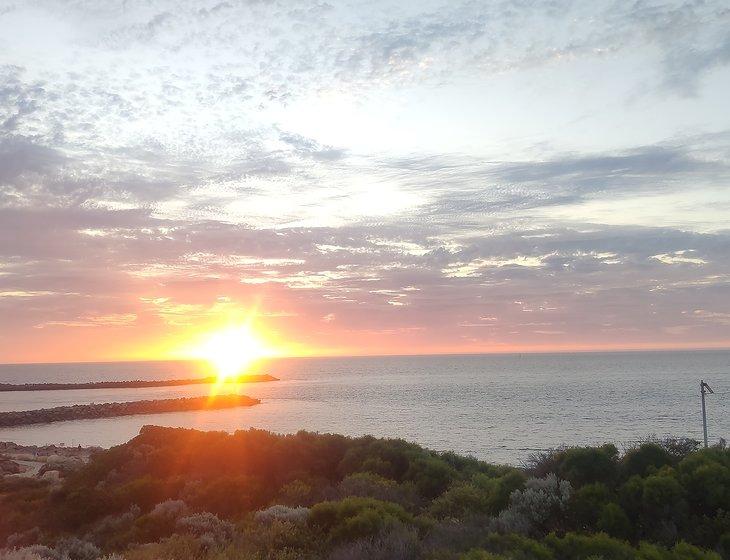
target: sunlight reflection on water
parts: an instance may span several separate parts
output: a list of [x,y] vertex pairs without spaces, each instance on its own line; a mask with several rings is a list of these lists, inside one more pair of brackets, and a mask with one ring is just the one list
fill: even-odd
[[[701,437],[698,386],[700,375],[717,390],[730,390],[730,351],[702,352],[405,357],[391,357],[275,360],[269,363],[266,371],[282,379],[278,382],[242,384],[238,391],[263,400],[255,407],[76,421],[0,430],[0,439],[27,444],[59,443],[110,446],[129,440],[146,424],[232,431],[253,426],[278,432],[294,432],[300,429],[356,435],[369,434],[405,438],[438,450],[453,450],[497,462],[519,463],[535,450],[566,444],[633,441],[653,434]],[[148,379],[190,377],[190,364],[77,364],[73,366],[0,366],[0,382],[81,381],[112,379]],[[63,405],[208,395],[210,385],[132,389],[0,393],[0,410],[22,410]],[[727,397],[718,396],[707,406],[711,438],[727,437],[730,430],[730,405]]]

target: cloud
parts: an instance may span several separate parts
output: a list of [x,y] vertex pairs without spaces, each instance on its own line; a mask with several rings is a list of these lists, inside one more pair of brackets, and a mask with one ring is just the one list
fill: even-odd
[[130,326],[134,324],[137,318],[136,314],[132,313],[124,314],[111,314],[107,315],[82,317],[77,320],[59,321],[49,321],[36,325],[36,328],[59,327],[85,328],[92,327],[109,327]]
[[679,251],[672,252],[674,253],[654,255],[649,258],[655,259],[662,263],[671,265],[676,264],[704,265],[708,263],[704,259],[692,256],[695,251],[689,250],[683,250]]
[[0,139],[0,187],[11,184],[23,175],[45,175],[60,166],[67,159],[58,150],[30,142],[21,137],[7,136]]
[[[446,2],[393,3],[384,0],[361,6],[321,2],[180,2],[156,0],[107,4],[88,2],[28,2],[0,15],[0,334],[42,337],[57,329],[87,327],[86,336],[126,326],[144,341],[156,332],[176,333],[256,305],[272,329],[302,343],[321,344],[392,344],[393,333],[415,348],[430,349],[440,340],[456,346],[469,337],[485,348],[513,343],[536,344],[545,338],[567,343],[729,340],[725,322],[730,255],[727,185],[730,181],[730,127],[703,88],[705,78],[721,76],[727,64],[727,12],[721,2],[692,3]],[[632,109],[626,94],[641,89],[645,119],[620,132]],[[620,226],[585,208],[591,202],[624,219]],[[542,102],[561,119],[528,111],[528,104]],[[555,87],[563,82],[577,84],[569,97],[556,99]],[[699,96],[703,109],[684,104],[692,94]],[[615,83],[590,83],[607,72]],[[628,200],[640,207],[632,214],[621,205]],[[608,121],[605,129],[592,125],[597,117]],[[676,117],[676,128],[660,126]]]
[[558,154],[549,159],[517,162],[487,161],[461,155],[422,155],[410,158],[391,158],[378,161],[375,167],[386,168],[386,178],[401,181],[408,188],[427,195],[426,212],[433,216],[471,216],[487,213],[492,215],[572,204],[586,200],[657,194],[667,195],[674,192],[701,191],[709,185],[730,182],[730,169],[726,153],[729,145],[725,135],[704,137],[681,140],[665,144],[638,147],[624,152],[591,154]]

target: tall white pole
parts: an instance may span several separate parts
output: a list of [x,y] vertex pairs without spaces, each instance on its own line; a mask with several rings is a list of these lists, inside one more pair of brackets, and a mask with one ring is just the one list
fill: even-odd
[[703,423],[704,443],[704,447],[707,448],[708,446],[708,439],[707,424],[706,413],[705,396],[706,392],[705,388],[705,384],[702,379],[700,384],[701,392],[701,397],[702,417]]

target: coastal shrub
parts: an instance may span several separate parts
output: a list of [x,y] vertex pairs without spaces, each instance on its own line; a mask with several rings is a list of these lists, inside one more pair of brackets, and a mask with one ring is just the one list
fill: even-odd
[[18,548],[37,544],[40,540],[41,532],[39,527],[35,527],[19,533],[14,533],[6,538],[6,547],[11,548]]
[[[325,556],[323,551],[327,540],[321,532],[305,523],[296,523],[275,520],[269,523],[262,523],[250,518],[236,528],[237,532],[230,546],[253,557],[262,556],[266,557],[278,552],[288,550],[296,550],[310,555],[311,559]],[[242,557],[248,557],[244,553]]]
[[635,560],[636,552],[628,543],[611,537],[603,533],[598,533],[589,535],[573,533],[566,533],[562,538],[553,533],[545,537],[545,544],[553,550],[556,558],[563,560],[584,560],[591,557],[602,558],[606,560]]
[[33,545],[31,546],[1,550],[0,551],[0,559],[5,560],[54,560],[58,557],[51,548],[41,545]]
[[309,508],[299,507],[294,508],[282,505],[273,505],[266,509],[258,511],[254,514],[255,520],[261,523],[271,523],[275,521],[289,522],[296,524],[305,523],[309,516]]
[[[559,450],[544,453],[528,472],[553,469],[527,480],[527,470],[496,466],[451,453],[435,453],[403,441],[299,433],[283,436],[247,429],[233,435],[148,427],[130,443],[96,454],[89,463],[54,486],[31,479],[0,479],[0,542],[11,548],[0,553],[42,554],[57,560],[63,548],[61,536],[83,537],[95,555],[118,553],[126,557],[143,559],[194,558],[198,560],[278,560],[361,557],[402,556],[438,560],[455,560],[466,553],[500,555],[511,560],[621,559],[630,553],[638,560],[717,559],[707,548],[728,556],[730,535],[730,451],[721,446],[695,451],[690,443],[645,442],[619,457],[614,446]],[[48,544],[48,549],[24,550],[36,543]]]
[[136,505],[145,511],[149,511],[156,504],[164,500],[172,493],[162,481],[154,478],[148,474],[130,481],[116,488],[114,492],[114,499],[120,507],[126,508]]
[[695,546],[683,541],[679,541],[672,549],[672,560],[721,560],[720,555],[713,551],[709,551],[703,550]]
[[554,449],[542,450],[531,453],[523,465],[523,471],[534,478],[543,478],[550,473],[556,473],[560,465],[566,448],[564,447]]
[[413,517],[399,505],[368,498],[348,498],[333,502],[324,502],[316,505],[310,510],[309,524],[323,531],[334,541],[351,540],[368,537],[403,523],[413,523]]
[[[467,473],[475,467],[471,460],[455,461],[452,455],[434,453],[426,450],[417,445],[400,440],[381,440],[369,437],[355,439],[353,444],[346,452],[338,469],[343,477],[358,472],[369,472],[399,482],[413,482],[421,496],[430,499],[440,495],[453,481],[467,479]],[[461,468],[466,472],[459,472]]]
[[696,453],[683,459],[678,466],[679,478],[687,491],[688,502],[693,511],[699,515],[714,515],[718,509],[730,510],[730,450],[714,449],[707,449]]
[[95,544],[96,546],[117,549],[125,546],[134,538],[133,534],[135,523],[140,515],[140,508],[134,505],[130,510],[121,514],[113,514],[103,518],[85,535],[85,539]]
[[141,542],[146,542],[155,541],[168,536],[172,535],[176,527],[177,520],[188,515],[190,512],[186,503],[181,500],[167,500],[155,505],[148,514],[140,516],[135,522],[135,537]]
[[443,493],[458,476],[455,468],[442,459],[434,456],[422,456],[413,461],[405,475],[407,480],[412,481],[415,485],[420,495],[428,499],[432,499]]
[[613,537],[621,539],[630,539],[633,535],[633,527],[628,517],[619,504],[611,502],[604,505],[601,509],[595,526],[598,531],[604,532]]
[[417,532],[402,526],[396,526],[369,537],[362,538],[336,546],[329,556],[329,560],[415,560],[421,557],[421,551]]
[[718,550],[724,560],[730,560],[730,529],[722,535],[718,540]]
[[635,475],[644,476],[654,473],[664,466],[669,466],[674,464],[674,459],[670,453],[658,443],[649,442],[642,444],[636,448],[628,450],[621,460],[621,467],[622,475],[626,478]]
[[442,519],[447,518],[458,519],[462,519],[466,517],[481,514],[486,514],[489,510],[489,503],[488,505],[489,494],[481,489],[470,483],[458,483],[450,488],[444,493],[433,501],[429,509],[429,513],[435,517]]
[[630,478],[618,488],[618,492],[619,502],[624,511],[628,513],[633,524],[639,525],[639,519],[642,509],[642,501],[644,489],[644,481],[639,475],[635,475]]
[[511,560],[511,558],[498,554],[497,554],[480,549],[473,549],[459,557],[460,560]]
[[97,560],[101,555],[101,551],[97,546],[90,542],[74,537],[68,537],[60,540],[54,548],[55,557],[59,560]]
[[358,472],[371,472],[401,482],[410,466],[411,461],[417,457],[427,453],[418,446],[398,439],[388,440],[378,439],[370,436],[357,439],[346,451],[338,467],[339,472],[344,476]]
[[130,549],[124,553],[125,560],[178,560],[189,559],[202,560],[206,558],[206,545],[192,535],[180,535],[176,534],[168,538],[156,543],[152,543]]
[[125,507],[120,507],[113,494],[104,487],[96,485],[92,486],[86,486],[75,484],[63,488],[59,491],[51,494],[49,498],[52,516],[51,525],[73,531],[92,521],[113,513],[121,512],[132,506],[133,502],[128,503]]
[[271,492],[267,491],[260,480],[246,476],[237,476],[233,477],[222,477],[200,483],[194,487],[190,487],[184,495],[188,503],[195,508],[200,510],[209,511],[221,516],[228,517],[260,508],[270,500]]
[[155,505],[150,512],[150,516],[157,518],[177,519],[185,515],[190,511],[185,501],[169,499]]
[[619,455],[618,450],[613,444],[608,444],[598,447],[589,447],[561,448],[534,453],[528,459],[524,468],[526,472],[536,478],[543,478],[550,473],[555,473],[561,478],[569,481],[575,487],[597,482],[603,483],[610,486],[614,483],[619,473]]
[[677,520],[683,515],[686,504],[684,497],[686,493],[684,489],[674,476],[668,473],[660,475],[652,475],[645,478],[643,482],[642,505],[645,514],[655,519],[665,518]]
[[680,526],[685,522],[687,505],[684,498],[685,492],[681,485],[669,472],[661,474],[651,475],[643,480],[643,487],[641,513],[644,531],[644,536],[656,542],[669,545],[678,539]]
[[481,547],[488,551],[509,557],[512,560],[553,560],[554,556],[553,552],[550,548],[536,540],[517,534],[503,534],[491,533],[482,543]]
[[499,477],[514,469],[511,467],[499,465],[493,465],[480,460],[472,456],[468,456],[460,455],[452,451],[449,451],[436,454],[439,458],[451,466],[465,478],[470,478],[478,474],[482,474],[491,477]]
[[436,521],[427,525],[426,531],[422,530],[423,549],[429,551],[428,558],[452,558],[471,549],[480,548],[486,536],[491,518],[483,516],[475,516],[459,520],[451,518]]
[[470,516],[487,515],[496,515],[508,506],[511,493],[522,488],[526,480],[523,474],[513,469],[504,469],[505,474],[495,477],[482,473],[475,474],[469,482],[458,482],[454,484],[445,492],[433,501],[428,511],[437,518],[448,518],[463,519]]
[[671,455],[675,462],[675,463],[681,460],[690,454],[694,453],[700,449],[700,442],[694,439],[685,437],[667,437],[656,442]]
[[476,475],[471,481],[478,487],[489,491],[489,496],[487,506],[489,513],[493,515],[497,514],[508,506],[510,497],[514,491],[523,489],[528,478],[524,474],[514,469],[508,469],[505,473],[496,478],[489,478],[483,475]]
[[583,486],[574,491],[569,506],[569,514],[572,526],[580,529],[587,530],[594,528],[598,520],[599,515],[606,504],[612,500],[612,495],[608,487],[602,483],[592,483]]
[[314,487],[302,480],[297,479],[282,486],[278,492],[275,499],[279,503],[290,506],[301,506],[311,504],[317,502],[315,495],[317,493]]
[[569,482],[575,487],[597,482],[612,485],[618,475],[618,450],[613,444],[607,444],[600,447],[570,448],[563,452],[556,474]]
[[367,472],[359,472],[346,477],[337,485],[337,492],[340,498],[351,496],[373,498],[379,500],[397,503],[407,509],[411,510],[417,507],[422,501],[414,484],[410,482],[400,484],[390,479],[385,478],[379,475]]
[[0,477],[0,524],[0,544],[4,543],[10,535],[23,533],[41,525],[43,521],[42,513],[47,510],[47,503],[49,487],[47,482],[28,478]]
[[524,490],[516,490],[511,494],[508,507],[501,512],[495,523],[495,528],[501,532],[511,532],[527,535],[538,535],[553,530],[560,529],[565,523],[565,513],[573,490],[570,482],[558,479],[555,474],[550,474],[540,479],[532,478],[526,482]]
[[178,519],[176,523],[176,527],[180,532],[190,534],[196,537],[206,546],[219,546],[229,541],[233,535],[234,526],[229,522],[222,520],[215,515],[209,512],[195,514]]

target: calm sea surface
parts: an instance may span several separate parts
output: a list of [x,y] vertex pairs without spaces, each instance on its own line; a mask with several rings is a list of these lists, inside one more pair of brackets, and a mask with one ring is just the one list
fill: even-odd
[[[237,391],[263,400],[262,404],[249,408],[150,415],[108,419],[75,421],[0,430],[0,440],[32,444],[60,443],[111,446],[129,440],[146,424],[232,431],[253,426],[279,432],[294,432],[301,429],[357,435],[367,434],[404,438],[437,450],[452,450],[492,461],[518,464],[535,451],[566,444],[581,444],[605,442],[628,443],[649,436],[685,436],[702,439],[699,387],[701,377],[719,394],[708,396],[708,422],[711,441],[730,437],[730,351],[488,355],[287,359],[271,361],[260,369],[282,379],[276,382],[239,385]],[[204,374],[198,364],[179,362],[92,363],[87,364],[0,365],[0,382],[12,383],[184,378]],[[0,393],[0,411],[23,410],[65,405],[205,395],[211,388],[207,385],[142,389],[88,390]]]

